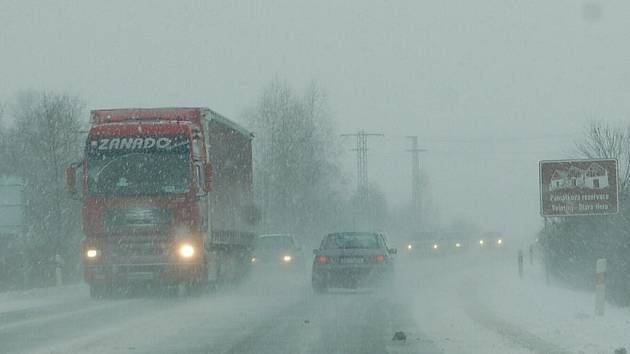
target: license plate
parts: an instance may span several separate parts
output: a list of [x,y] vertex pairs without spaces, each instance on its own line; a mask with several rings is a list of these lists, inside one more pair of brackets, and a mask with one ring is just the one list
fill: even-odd
[[363,263],[364,259],[361,257],[345,257],[340,259],[341,263],[348,264],[356,264]]

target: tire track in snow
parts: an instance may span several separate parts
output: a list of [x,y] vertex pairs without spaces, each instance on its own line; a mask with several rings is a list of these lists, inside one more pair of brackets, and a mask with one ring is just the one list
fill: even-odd
[[518,345],[539,354],[573,354],[573,353],[526,330],[506,320],[499,317],[491,311],[491,309],[481,303],[479,300],[478,290],[474,284],[470,283],[459,289],[459,295],[463,302],[466,314],[472,319],[484,327],[498,333],[505,338]]

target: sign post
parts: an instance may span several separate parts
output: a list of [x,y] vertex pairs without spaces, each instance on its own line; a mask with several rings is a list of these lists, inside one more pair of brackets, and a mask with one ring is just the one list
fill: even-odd
[[604,316],[605,300],[605,293],[606,291],[605,278],[607,263],[606,259],[598,259],[596,263],[596,297],[595,314],[598,316]]
[[617,160],[611,159],[599,159],[595,160],[578,160],[540,161],[540,182],[541,216],[546,217],[616,214],[619,210],[618,195],[618,187]]

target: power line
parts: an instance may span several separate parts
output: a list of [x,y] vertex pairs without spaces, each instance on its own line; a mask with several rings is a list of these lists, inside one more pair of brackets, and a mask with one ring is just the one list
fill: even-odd
[[368,160],[367,156],[368,148],[368,137],[383,137],[383,134],[375,133],[366,133],[363,129],[354,134],[341,134],[342,137],[356,137],[356,146],[352,150],[357,152],[357,190],[361,191],[368,188]]
[[412,153],[412,206],[415,220],[419,225],[420,220],[421,202],[420,194],[421,194],[420,168],[419,155],[420,152],[426,152],[426,149],[420,149],[418,146],[418,136],[407,136],[406,138],[410,139],[412,144],[411,149],[405,151]]

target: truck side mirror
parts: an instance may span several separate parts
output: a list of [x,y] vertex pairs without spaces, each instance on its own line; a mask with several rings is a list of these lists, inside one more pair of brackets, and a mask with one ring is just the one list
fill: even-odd
[[70,195],[75,195],[77,191],[76,188],[76,168],[74,164],[66,168],[66,177],[67,189]]
[[212,185],[213,169],[211,164],[207,162],[204,166],[204,173],[205,177],[204,186],[204,191],[209,193],[212,189]]

